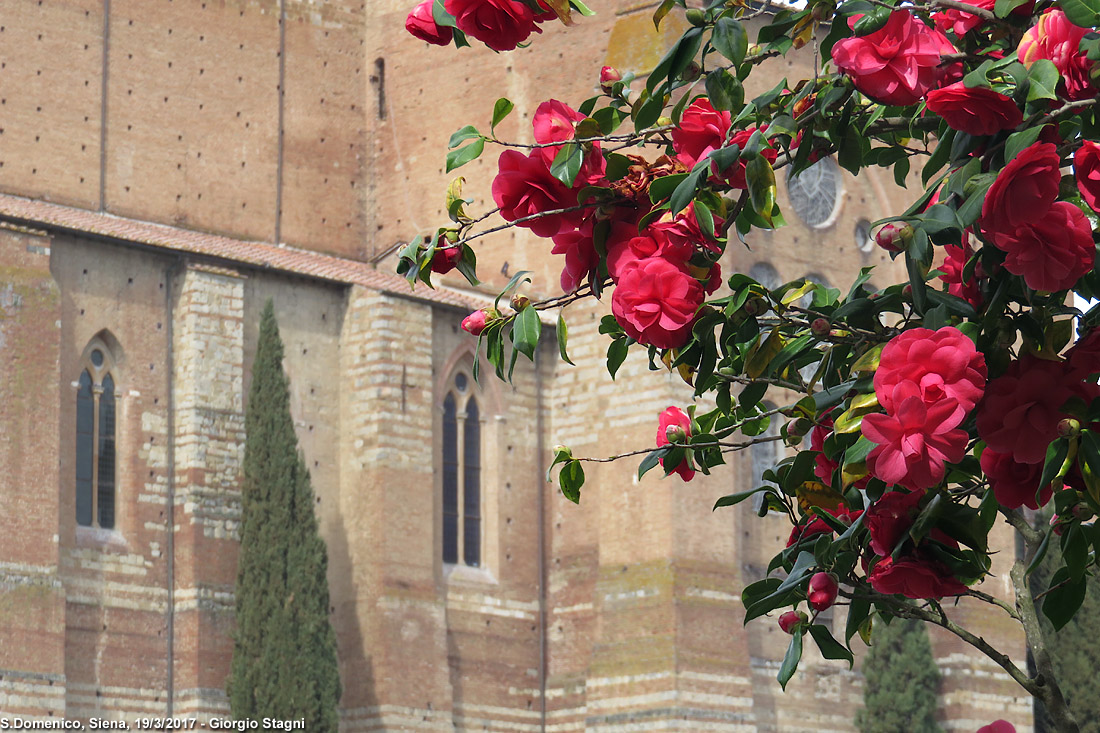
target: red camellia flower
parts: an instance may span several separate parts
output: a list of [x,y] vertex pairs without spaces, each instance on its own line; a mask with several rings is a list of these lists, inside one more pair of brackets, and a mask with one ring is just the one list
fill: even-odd
[[599,264],[599,256],[594,246],[593,232],[595,223],[593,217],[588,217],[578,229],[562,232],[552,237],[553,245],[550,253],[565,255],[565,264],[560,277],[560,283],[564,292],[571,293],[577,290],[589,275]]
[[907,380],[897,385],[891,396],[893,408],[891,414],[872,414],[865,416],[862,422],[862,433],[871,441],[878,444],[867,457],[867,466],[870,473],[888,484],[898,484],[913,490],[930,487],[940,482],[945,474],[945,463],[958,463],[965,454],[968,437],[966,431],[956,428],[962,418],[956,401],[947,399],[931,404],[925,404],[920,386]]
[[781,614],[778,620],[778,624],[783,632],[789,634],[793,634],[797,626],[806,622],[808,619],[804,613],[791,610]]
[[865,512],[864,523],[870,534],[870,547],[875,554],[881,556],[890,556],[897,545],[908,531],[919,511],[919,505],[925,494],[923,490],[907,493],[891,491],[886,492]]
[[660,257],[652,257],[636,261],[624,267],[612,298],[612,313],[627,334],[642,344],[665,348],[679,348],[687,342],[699,307],[703,303],[704,291],[699,282],[682,268]]
[[839,588],[837,580],[832,574],[824,572],[817,572],[810,579],[807,596],[808,604],[816,611],[821,612],[826,610],[834,604],[838,594]]
[[[733,165],[723,171],[718,171],[716,165],[712,163],[712,171],[726,182],[731,187],[741,189],[747,188],[746,176],[747,164],[746,159],[740,158]],[[738,131],[731,137],[730,145],[738,145],[743,150],[753,133],[759,129],[763,135],[768,126],[761,126],[760,128],[752,127]],[[777,158],[778,151],[768,145],[761,150],[761,155],[770,163],[774,164]]]
[[1003,266],[1011,273],[1022,276],[1028,287],[1035,290],[1053,292],[1073,287],[1081,277],[1092,270],[1095,254],[1091,223],[1079,208],[1069,202],[1059,201],[1051,205],[1042,218],[1018,226],[1015,230],[995,232],[992,237],[994,245],[1008,253]]
[[941,563],[916,555],[893,561],[889,556],[882,557],[875,565],[868,576],[868,581],[876,591],[886,594],[899,594],[914,599],[940,599],[946,596],[963,594],[967,591],[967,586],[955,579]]
[[976,733],[1017,733],[1015,727],[1010,723],[1002,719],[993,722],[979,729]]
[[838,68],[850,77],[859,91],[880,102],[892,105],[909,105],[917,102],[940,81],[942,74],[940,69],[941,55],[955,53],[956,49],[942,32],[928,27],[907,10],[895,10],[882,28],[866,36],[843,39],[835,44],[832,51],[832,57]]
[[1044,463],[1022,463],[1015,460],[1011,454],[998,452],[986,447],[981,456],[980,463],[998,502],[1007,509],[1015,509],[1025,505],[1032,509],[1037,509],[1048,502],[1054,492],[1049,485],[1040,493],[1038,489]]
[[[575,138],[575,124],[585,117],[566,104],[557,100],[548,100],[538,106],[532,120],[535,141],[548,147],[535,148],[535,152],[542,157],[549,168],[562,146],[550,143],[563,143]],[[574,185],[593,183],[603,177],[606,165],[599,142],[594,142],[586,157]]]
[[1076,152],[1074,157],[1073,166],[1079,191],[1086,203],[1095,211],[1100,211],[1100,145],[1092,141],[1086,140]]
[[1073,396],[1083,396],[1085,387],[1078,381],[1067,377],[1067,368],[1062,363],[1044,360],[1027,355],[1011,364],[1004,375],[990,382],[977,414],[978,435],[995,451],[1011,455],[1015,461],[1022,463],[1040,463],[1044,460],[1048,444],[1057,437],[1057,425],[1067,414],[1061,412],[1061,406]]
[[1025,33],[1017,49],[1018,58],[1028,69],[1037,59],[1047,59],[1053,62],[1061,75],[1065,86],[1066,97],[1071,100],[1079,100],[1096,95],[1089,82],[1089,74],[1092,64],[1080,50],[1080,42],[1088,30],[1070,22],[1062,10],[1054,9],[1046,11],[1037,24]]
[[[931,14],[932,19],[938,29],[945,33],[949,31],[954,32],[959,39],[968,32],[986,22],[983,18],[968,12],[951,8]],[[1022,5],[1014,9],[1010,15],[1023,16],[1030,16],[1034,8],[1034,0],[1029,0]],[[995,0],[975,0],[969,4],[992,12],[995,7]]]
[[926,97],[928,109],[943,118],[952,128],[973,135],[991,135],[1001,130],[1013,129],[1023,121],[1022,112],[1012,99],[986,87],[967,88],[961,81],[929,92]]
[[[527,156],[513,150],[508,150],[501,154],[498,163],[499,171],[492,185],[493,198],[503,218],[510,221],[542,212],[577,206],[577,191],[567,187],[552,175],[543,158],[536,151]],[[578,228],[584,216],[580,211],[546,216],[518,224],[529,229],[537,235],[543,237],[552,237],[560,232]]]
[[608,248],[607,263],[609,275],[616,281],[620,278],[623,270],[630,262],[651,257],[660,257],[679,265],[685,265],[695,251],[683,239],[674,242],[661,232],[647,228],[645,234],[621,241]]
[[457,27],[466,34],[482,42],[489,47],[497,51],[506,51],[514,49],[534,32],[542,32],[537,28],[535,14],[527,5],[519,0],[444,0],[444,6],[447,12],[454,16]]
[[1048,143],[1036,143],[1023,150],[1004,167],[988,190],[983,204],[980,222],[983,230],[987,233],[1006,231],[1011,232],[1021,225],[1042,218],[1057,198],[1060,179],[1060,160],[1055,145]]
[[434,0],[424,0],[409,13],[405,25],[407,31],[418,38],[434,45],[446,46],[452,41],[453,35],[452,29],[448,27],[439,27],[434,21],[432,9]]
[[432,271],[438,274],[445,274],[454,269],[462,258],[464,245],[451,245],[443,241],[433,256],[431,267]]
[[731,114],[726,111],[716,111],[709,100],[703,96],[692,102],[684,111],[679,126],[671,131],[672,144],[678,160],[689,168],[714,151],[725,146],[726,137],[731,123]]
[[[661,447],[667,445],[671,442],[682,442],[692,434],[690,418],[678,407],[670,406],[660,414],[656,440],[656,446]],[[685,459],[669,473],[678,473],[683,481],[690,481],[696,473]],[[679,429],[683,436],[674,441],[668,438],[671,427],[674,433]],[[664,458],[660,462],[664,467]]]
[[965,230],[962,245],[948,244],[944,246],[945,258],[938,268],[943,273],[940,277],[941,281],[947,284],[949,293],[965,300],[978,310],[982,307],[984,300],[981,294],[980,281],[985,277],[983,268],[980,261],[975,264],[971,278],[967,278],[965,274],[966,265],[974,253],[970,244],[971,235],[969,230]]
[[484,310],[478,310],[468,315],[461,323],[461,328],[472,335],[477,336],[483,332],[490,318],[488,312]]
[[[674,216],[666,212],[657,220],[650,224],[648,229],[656,237],[662,237],[667,241],[669,246],[679,251],[686,251],[681,248],[690,247],[693,253],[696,247],[718,253],[722,251],[716,240],[703,234],[695,212],[694,201],[683,210],[679,212]],[[717,227],[722,222],[711,213],[713,225]]]
[[918,387],[921,398],[929,406],[944,400],[950,401],[955,407],[959,420],[977,404],[983,394],[987,373],[984,356],[969,338],[956,328],[948,326],[935,331],[922,328],[908,330],[888,342],[882,352],[879,365],[874,377],[874,387],[880,403],[889,413],[896,408],[894,393],[896,387],[903,382],[911,382]]
[[1067,362],[1071,371],[1069,375],[1071,379],[1077,378],[1084,380],[1100,371],[1100,327],[1094,327],[1083,335],[1066,354]]

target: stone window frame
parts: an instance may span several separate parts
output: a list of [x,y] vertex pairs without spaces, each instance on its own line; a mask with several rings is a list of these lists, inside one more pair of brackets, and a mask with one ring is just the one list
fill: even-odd
[[[443,529],[441,539],[441,557],[445,565],[460,565],[471,568],[483,568],[484,527],[483,478],[484,435],[485,428],[479,390],[470,369],[460,365],[451,372],[441,404],[443,415],[443,428],[441,434],[442,461],[441,466]],[[448,532],[448,516],[454,516],[453,535]],[[469,549],[471,538],[476,538],[476,550]],[[448,502],[448,493],[454,492],[453,502]],[[470,466],[471,459],[476,460],[476,465]],[[454,420],[453,428],[449,426],[450,419]],[[471,438],[477,441],[473,446]]]
[[[116,532],[119,525],[119,488],[118,425],[122,390],[120,386],[120,348],[109,346],[110,336],[101,332],[91,339],[85,347],[78,363],[78,373],[74,385],[76,389],[74,421],[74,517],[77,527],[84,530]],[[81,517],[82,471],[85,467],[88,472],[86,477],[88,516]],[[90,432],[82,429],[82,411],[90,408]],[[110,491],[110,514],[104,517],[104,491]],[[109,464],[112,475],[109,483],[102,481],[105,464]],[[82,406],[85,384],[90,392],[90,405]],[[109,435],[104,434],[105,422],[109,423]],[[86,460],[82,460],[82,453],[86,454]]]

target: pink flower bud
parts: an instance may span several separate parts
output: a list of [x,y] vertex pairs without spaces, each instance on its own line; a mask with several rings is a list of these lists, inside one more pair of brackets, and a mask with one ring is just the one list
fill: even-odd
[[901,252],[905,250],[914,233],[913,227],[907,223],[895,222],[890,222],[881,227],[875,235],[876,244],[888,252]]
[[683,443],[686,439],[687,436],[683,427],[677,424],[671,424],[666,429],[665,436],[669,443]]
[[513,310],[518,312],[523,310],[530,305],[530,300],[527,296],[518,294],[513,296],[510,303]]
[[468,315],[461,323],[461,328],[474,336],[479,336],[484,330],[491,319],[489,313],[485,310],[479,310]]
[[813,335],[821,337],[829,335],[831,329],[831,325],[828,319],[819,317],[815,319],[811,322],[810,328]]
[[1082,502],[1075,505],[1072,510],[1074,518],[1079,521],[1087,521],[1093,518],[1094,515],[1092,509],[1087,504]]
[[600,77],[600,86],[605,91],[609,91],[615,83],[622,80],[622,75],[617,69],[611,66],[605,66],[601,68]]
[[834,576],[825,572],[818,572],[810,579],[807,598],[810,606],[816,611],[820,612],[826,610],[834,604],[839,590],[838,582]]
[[1081,425],[1079,421],[1073,418],[1064,418],[1057,424],[1057,432],[1060,437],[1073,437],[1079,435],[1081,431]]
[[1060,515],[1054,514],[1050,520],[1050,524],[1054,533],[1059,536],[1063,534],[1065,522]]
[[778,618],[778,623],[783,632],[789,634],[793,634],[795,630],[798,626],[807,622],[808,618],[804,612],[791,610],[784,613]]

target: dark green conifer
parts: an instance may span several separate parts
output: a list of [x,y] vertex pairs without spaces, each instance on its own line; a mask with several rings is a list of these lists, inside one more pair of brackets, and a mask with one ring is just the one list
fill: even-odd
[[[1100,578],[1093,576],[1088,581],[1085,599],[1074,617],[1057,633],[1041,610],[1042,599],[1036,604],[1044,639],[1054,668],[1055,677],[1071,711],[1079,725],[1081,733],[1100,733],[1100,677],[1097,673],[1100,657],[1097,642],[1100,637]],[[1064,564],[1059,547],[1058,536],[1053,536],[1047,554],[1031,577],[1031,589],[1034,596],[1047,590],[1052,574]],[[1035,701],[1035,733],[1052,733],[1057,730],[1041,702]],[[1050,515],[1049,509],[1039,516],[1038,525],[1041,530]]]
[[922,622],[898,618],[887,624],[876,617],[871,639],[872,645],[862,664],[864,679],[864,707],[856,713],[856,726],[861,733],[938,733],[942,730],[935,718],[940,675],[934,660],[927,631]]
[[337,707],[341,691],[337,662],[335,635],[328,617],[327,555],[314,510],[314,496],[306,464],[299,451],[290,410],[288,382],[282,366],[283,348],[270,299],[262,314],[245,422],[246,442],[243,468],[241,542],[236,590],[236,635],[228,691],[234,719],[305,719],[306,731],[337,731]]

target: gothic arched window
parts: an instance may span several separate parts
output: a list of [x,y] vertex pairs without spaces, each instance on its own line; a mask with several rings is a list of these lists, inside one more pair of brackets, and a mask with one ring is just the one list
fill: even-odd
[[442,438],[442,493],[443,519],[442,558],[444,563],[480,567],[481,563],[481,415],[477,399],[472,393],[472,380],[465,371],[455,371],[443,403]]
[[76,517],[78,525],[111,529],[115,526],[116,470],[116,384],[112,374],[115,364],[112,354],[103,342],[96,338],[88,347],[82,360],[77,392],[75,469]]

